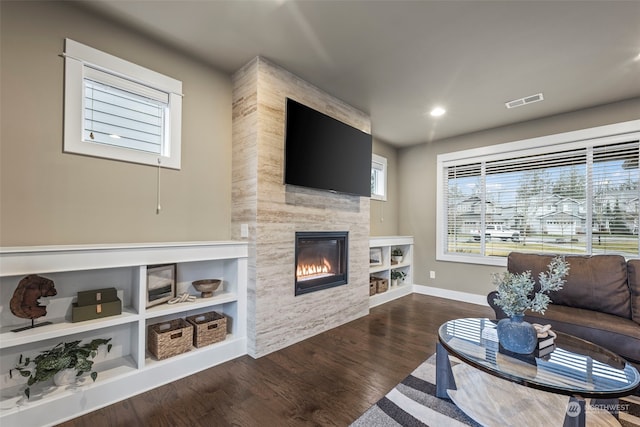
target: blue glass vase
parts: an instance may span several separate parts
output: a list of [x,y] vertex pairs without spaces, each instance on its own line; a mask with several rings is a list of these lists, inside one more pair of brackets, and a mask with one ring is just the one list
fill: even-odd
[[530,354],[535,350],[537,343],[537,331],[531,324],[523,320],[524,314],[517,314],[499,321],[497,327],[497,333],[499,341],[503,348],[509,351],[520,354]]

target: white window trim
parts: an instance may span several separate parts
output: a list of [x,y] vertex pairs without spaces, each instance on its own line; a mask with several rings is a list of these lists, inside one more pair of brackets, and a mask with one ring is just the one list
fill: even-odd
[[376,154],[372,154],[372,170],[375,164],[379,165],[384,177],[383,182],[383,190],[384,194],[376,194],[372,192],[371,197],[374,200],[387,201],[387,160],[386,158]]
[[504,153],[511,153],[515,158],[522,152],[529,154],[545,154],[552,145],[555,149],[562,144],[564,150],[583,146],[585,141],[597,138],[609,138],[613,140],[623,140],[631,134],[640,132],[640,119],[619,123],[523,140],[437,155],[436,246],[436,260],[499,266],[505,267],[507,263],[506,257],[496,257],[480,255],[461,255],[444,252],[444,246],[447,240],[447,233],[445,229],[446,217],[443,207],[445,202],[443,188],[445,178],[443,172],[445,167],[468,163],[479,158],[484,161],[488,161],[504,157]]
[[[181,122],[182,100],[182,82],[69,39],[65,39],[65,82],[64,119],[64,152],[72,153],[169,168],[180,169],[181,165]],[[157,154],[83,141],[83,100],[85,65],[104,71],[167,93],[169,97],[170,116],[168,142],[162,154]]]

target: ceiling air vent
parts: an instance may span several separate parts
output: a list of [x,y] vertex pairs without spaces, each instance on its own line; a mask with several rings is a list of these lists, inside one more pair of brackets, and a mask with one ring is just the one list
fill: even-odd
[[537,94],[518,99],[506,102],[505,105],[507,109],[519,107],[528,104],[544,100],[542,92]]

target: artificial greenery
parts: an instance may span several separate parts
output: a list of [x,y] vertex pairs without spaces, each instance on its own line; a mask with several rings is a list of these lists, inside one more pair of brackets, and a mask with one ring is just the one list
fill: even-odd
[[393,280],[398,279],[402,280],[406,277],[406,273],[402,271],[396,270],[392,270],[391,273],[391,279]]
[[494,285],[496,285],[498,293],[498,297],[494,299],[494,303],[503,309],[506,315],[510,316],[523,314],[527,310],[538,312],[543,314],[551,300],[547,294],[552,291],[561,290],[565,282],[564,278],[567,274],[569,270],[569,266],[563,257],[555,257],[548,266],[547,272],[541,272],[539,275],[540,291],[534,293],[534,289],[535,283],[531,276],[531,271],[518,274],[508,272],[496,273],[492,275]]
[[399,248],[393,248],[392,251],[391,255],[393,256],[397,256],[399,257],[403,256],[403,253],[401,249]]
[[[23,377],[28,377],[27,387],[24,392],[28,399],[30,396],[30,388],[33,384],[49,380],[57,373],[66,369],[75,369],[77,372],[76,376],[79,377],[85,372],[91,371],[90,376],[94,382],[98,376],[97,372],[91,370],[94,362],[91,359],[95,358],[98,350],[101,345],[107,345],[107,353],[111,350],[112,344],[108,344],[111,338],[107,339],[95,339],[86,344],[80,345],[80,341],[75,341],[67,343],[60,343],[51,349],[42,352],[33,359],[20,355],[19,361],[15,368]],[[10,376],[12,376],[12,370],[10,370]]]

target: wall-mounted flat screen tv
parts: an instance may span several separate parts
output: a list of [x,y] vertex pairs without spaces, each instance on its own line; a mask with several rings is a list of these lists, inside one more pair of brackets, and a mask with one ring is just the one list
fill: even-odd
[[372,140],[371,135],[348,125],[291,99],[287,98],[286,113],[285,157],[284,180],[286,184],[361,196],[370,197],[371,191],[371,174]]

